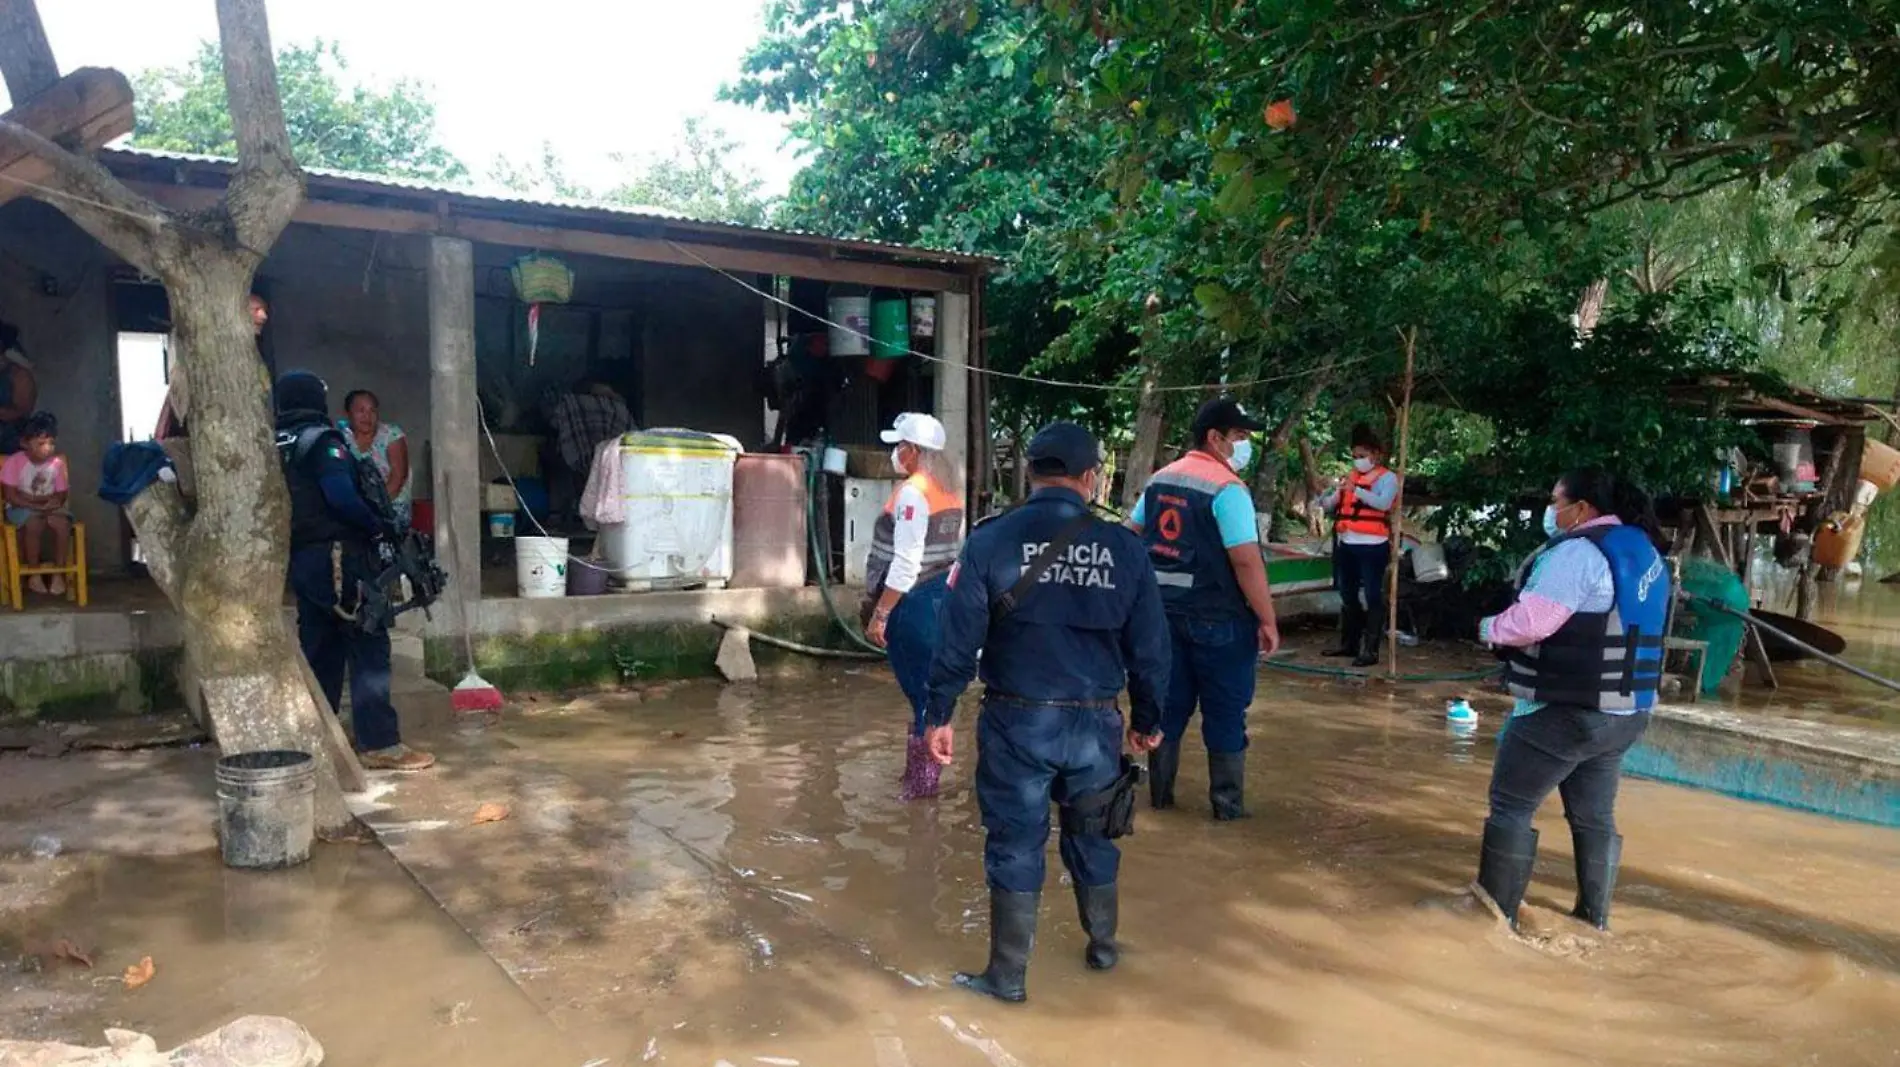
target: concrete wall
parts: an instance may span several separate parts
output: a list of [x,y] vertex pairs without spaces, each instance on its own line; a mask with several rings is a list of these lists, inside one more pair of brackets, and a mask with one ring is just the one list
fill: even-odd
[[115,259],[55,210],[35,201],[16,200],[0,208],[0,318],[19,327],[39,384],[39,407],[59,416],[61,449],[68,458],[72,481],[71,509],[87,528],[89,561],[93,570],[111,570],[121,565],[125,548],[120,512],[95,495],[104,451],[120,435],[111,272]]
[[333,410],[351,389],[368,389],[378,394],[384,418],[400,425],[409,437],[416,499],[429,498],[430,376],[426,278],[424,268],[427,246],[423,239],[297,225],[287,230],[261,268],[259,285],[270,297],[269,349],[279,373],[297,368],[318,374],[328,383]]
[[766,436],[762,394],[757,387],[760,333],[767,321],[764,300],[712,271],[577,255],[560,257],[575,271],[574,293],[568,306],[545,307],[533,363],[528,360],[524,309],[515,301],[507,267],[526,250],[478,244],[476,258],[478,376],[484,402],[510,430],[538,425],[534,412],[545,389],[570,385],[588,372],[605,376],[621,390],[642,427],[681,427],[732,434],[751,447]]

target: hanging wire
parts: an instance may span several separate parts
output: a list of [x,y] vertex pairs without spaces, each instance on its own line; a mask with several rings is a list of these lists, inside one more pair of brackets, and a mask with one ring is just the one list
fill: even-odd
[[[1087,382],[1046,378],[988,368],[982,368],[906,347],[904,353],[930,362],[982,375],[1052,387],[1111,392],[1144,392],[1144,386],[1109,382]],[[705,259],[690,247],[668,240],[666,245],[753,294],[812,319],[830,328],[867,341],[873,341],[872,336],[814,314],[754,285]],[[1374,356],[1369,354],[1336,361],[1330,367],[1209,385],[1155,386],[1152,391],[1158,393],[1200,393],[1215,389],[1230,390],[1265,384],[1298,380],[1371,360]]]

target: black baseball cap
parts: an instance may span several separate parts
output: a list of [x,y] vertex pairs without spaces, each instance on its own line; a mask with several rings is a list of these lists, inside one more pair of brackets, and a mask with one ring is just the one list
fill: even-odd
[[1037,432],[1028,445],[1026,455],[1033,473],[1046,476],[1077,477],[1100,466],[1102,461],[1101,449],[1093,435],[1083,427],[1072,422],[1058,421],[1049,424]]
[[1264,428],[1264,424],[1246,412],[1238,401],[1230,397],[1224,396],[1205,402],[1197,412],[1190,428],[1194,447],[1199,448],[1210,431],[1228,432],[1234,430],[1244,430],[1250,432],[1261,432]]

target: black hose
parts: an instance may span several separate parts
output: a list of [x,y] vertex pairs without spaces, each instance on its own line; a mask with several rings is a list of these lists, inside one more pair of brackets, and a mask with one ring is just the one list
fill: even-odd
[[1900,692],[1900,682],[1880,676],[1821,650],[1758,618],[1753,613],[1740,610],[1712,598],[1687,592],[1683,594],[1692,604],[1709,607],[1733,616],[1747,623],[1776,636],[1792,645],[1829,664],[1865,680],[1893,691]]

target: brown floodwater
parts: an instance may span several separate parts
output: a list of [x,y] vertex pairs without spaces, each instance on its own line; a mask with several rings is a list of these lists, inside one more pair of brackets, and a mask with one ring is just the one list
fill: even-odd
[[[1475,747],[1445,734],[1441,703],[1449,688],[1354,687],[1267,675],[1254,713],[1247,822],[1213,825],[1198,741],[1189,741],[1178,812],[1142,812],[1122,866],[1123,965],[1110,975],[1084,969],[1081,936],[1053,847],[1027,1006],[996,1005],[953,988],[952,971],[983,965],[987,942],[981,831],[972,792],[973,718],[963,715],[960,756],[940,801],[904,805],[895,798],[905,717],[889,677],[870,669],[736,688],[692,684],[641,699],[603,696],[536,708],[441,737],[442,773],[405,781],[371,817],[434,902],[376,847],[327,846],[310,869],[267,881],[220,872],[211,857],[98,863],[36,925],[158,958],[162,981],[66,1018],[66,1026],[127,1024],[175,1042],[242,1012],[288,1013],[329,1046],[333,1065],[396,1067],[452,1056],[458,1067],[664,1064],[865,1067],[1216,1064],[1352,1067],[1356,1065],[1890,1065],[1900,1061],[1900,910],[1892,906],[1900,834],[1656,784],[1627,782],[1620,814],[1628,844],[1612,935],[1564,919],[1573,891],[1568,838],[1554,800],[1542,815],[1544,847],[1520,939],[1470,911],[1419,906],[1458,890],[1473,874],[1497,701],[1480,700],[1487,722]],[[514,815],[492,826],[466,826],[476,801],[507,802]]]
[[[1863,681],[1816,661],[1777,665],[1778,690],[1752,686],[1739,691],[1733,702],[1742,707],[1805,718],[1870,720],[1900,727],[1900,694]],[[1835,631],[1848,642],[1842,658],[1884,677],[1900,680],[1900,585],[1857,579],[1820,585],[1815,621]],[[1768,580],[1758,585],[1752,593],[1757,606],[1789,615],[1796,611],[1793,581],[1770,567]]]

